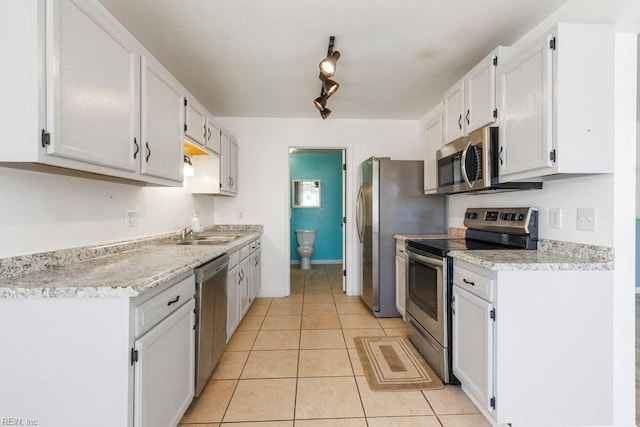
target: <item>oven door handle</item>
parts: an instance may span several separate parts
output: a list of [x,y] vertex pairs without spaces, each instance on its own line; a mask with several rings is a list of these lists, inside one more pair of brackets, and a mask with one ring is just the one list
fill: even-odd
[[410,259],[414,259],[421,262],[429,265],[438,267],[443,268],[443,262],[441,258],[433,258],[422,255],[415,252],[411,251],[411,249],[407,248],[407,254]]

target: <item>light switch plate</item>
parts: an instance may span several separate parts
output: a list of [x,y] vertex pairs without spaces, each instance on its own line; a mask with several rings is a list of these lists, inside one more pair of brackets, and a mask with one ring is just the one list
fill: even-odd
[[596,231],[596,210],[593,208],[577,208],[576,228],[577,230],[588,231]]
[[129,227],[137,227],[138,214],[138,210],[127,210],[126,213],[126,226]]
[[558,208],[550,208],[549,211],[549,228],[558,229],[560,229],[562,224],[562,209]]

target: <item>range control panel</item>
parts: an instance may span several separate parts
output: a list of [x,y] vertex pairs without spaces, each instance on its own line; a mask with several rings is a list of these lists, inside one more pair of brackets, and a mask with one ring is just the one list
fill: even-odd
[[519,207],[517,208],[468,208],[465,213],[464,220],[464,224],[468,229],[516,234],[530,234],[534,229],[537,235],[538,214],[538,209],[531,207]]

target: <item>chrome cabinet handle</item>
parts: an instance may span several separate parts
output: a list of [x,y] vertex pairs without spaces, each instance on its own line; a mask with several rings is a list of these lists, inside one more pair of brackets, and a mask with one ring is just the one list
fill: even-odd
[[148,142],[146,142],[147,155],[145,159],[148,164],[149,160],[149,159],[151,155],[151,150]]
[[463,278],[463,282],[472,286],[475,286],[475,283],[472,281],[468,281],[468,280]]
[[137,154],[139,153],[139,148],[140,150],[139,144],[137,142],[137,138],[134,138],[135,151],[133,155],[134,160],[135,159],[137,158]]

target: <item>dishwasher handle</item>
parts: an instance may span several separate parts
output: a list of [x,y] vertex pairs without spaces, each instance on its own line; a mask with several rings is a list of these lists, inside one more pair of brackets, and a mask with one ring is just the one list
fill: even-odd
[[194,270],[196,283],[202,283],[219,273],[223,269],[228,267],[229,257],[226,253],[221,255],[213,260],[198,267]]

